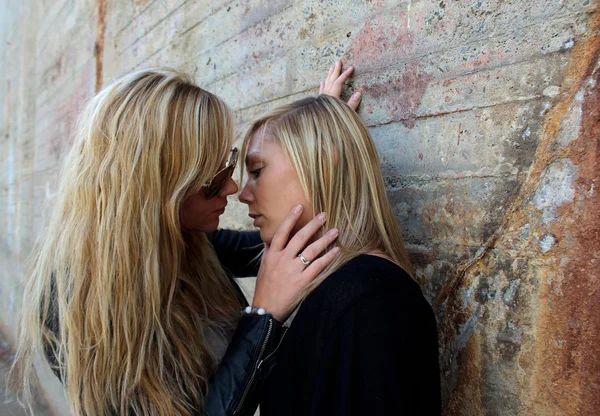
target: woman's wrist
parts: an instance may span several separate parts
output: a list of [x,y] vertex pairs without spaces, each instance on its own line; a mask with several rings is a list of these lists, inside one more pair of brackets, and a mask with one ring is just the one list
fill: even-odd
[[256,316],[260,317],[265,316],[273,318],[277,322],[281,323],[282,321],[280,316],[276,316],[274,315],[264,308],[260,307],[257,307],[249,305],[240,311],[241,316]]
[[243,309],[242,309],[241,313],[245,315],[252,315],[254,314],[259,315],[266,315],[267,313],[264,308],[260,307],[260,308],[253,306],[248,306]]
[[285,312],[279,311],[280,308],[272,302],[267,301],[263,296],[257,296],[256,292],[250,306],[249,313],[253,313],[258,314],[259,309],[260,310],[264,311],[265,314],[269,314],[279,321],[282,322],[286,319],[281,319],[285,317]]

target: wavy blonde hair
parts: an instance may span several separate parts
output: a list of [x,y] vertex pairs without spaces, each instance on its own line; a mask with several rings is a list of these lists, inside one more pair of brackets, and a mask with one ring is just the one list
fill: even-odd
[[271,111],[252,123],[245,135],[241,153],[241,161],[245,160],[250,141],[255,134],[262,134],[265,140],[272,140],[280,145],[287,159],[297,174],[304,191],[311,204],[314,213],[327,212],[327,228],[339,228],[339,235],[335,243],[342,249],[332,264],[317,277],[297,300],[296,305],[328,276],[354,257],[363,254],[378,253],[390,258],[411,275],[413,270],[405,248],[399,226],[387,197],[376,149],[370,134],[356,113],[345,103],[331,96],[322,95],[299,100]]
[[134,72],[118,80],[95,96],[82,112],[72,148],[66,159],[53,212],[36,250],[31,274],[25,289],[17,356],[18,371],[25,400],[30,402],[32,385],[35,381],[33,364],[35,357],[51,348],[56,358],[73,415],[135,414],[140,415],[190,415],[201,410],[208,379],[216,365],[203,331],[209,324],[234,325],[240,303],[206,236],[182,231],[180,217],[182,203],[190,195],[199,191],[221,166],[229,153],[233,139],[233,116],[221,100],[193,84],[189,77],[173,70],[156,68]]

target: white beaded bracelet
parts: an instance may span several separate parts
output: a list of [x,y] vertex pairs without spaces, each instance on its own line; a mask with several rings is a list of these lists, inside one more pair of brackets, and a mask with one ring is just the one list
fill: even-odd
[[262,308],[257,308],[252,306],[248,306],[242,310],[241,313],[247,315],[251,315],[255,314],[260,315],[265,315],[266,313],[266,311]]

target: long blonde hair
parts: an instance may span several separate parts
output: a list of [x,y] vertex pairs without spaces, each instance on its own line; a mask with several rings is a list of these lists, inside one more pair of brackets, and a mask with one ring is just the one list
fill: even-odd
[[279,144],[290,164],[295,170],[306,195],[311,202],[314,213],[327,212],[327,228],[337,227],[340,232],[335,244],[341,247],[341,252],[330,266],[318,276],[298,299],[297,304],[329,275],[353,258],[361,254],[376,253],[389,257],[412,276],[412,267],[405,249],[400,229],[386,194],[376,149],[368,131],[356,113],[340,100],[324,94],[299,100],[271,111],[252,123],[245,136],[240,159],[244,161],[251,138],[256,134],[263,134],[266,140],[272,140]]
[[[216,366],[203,331],[210,324],[233,325],[240,306],[234,290],[205,235],[183,232],[180,223],[180,209],[186,197],[199,191],[226,159],[233,140],[233,118],[229,109],[215,96],[194,85],[187,76],[173,70],[154,68],[128,74],[107,87],[91,100],[81,115],[72,148],[66,159],[52,216],[35,252],[32,270],[25,289],[16,363],[26,401],[35,378],[33,362],[47,348],[53,348],[72,412],[76,415],[134,414],[139,415],[188,415],[201,410],[207,381]],[[48,327],[53,321],[58,325],[54,330]]]

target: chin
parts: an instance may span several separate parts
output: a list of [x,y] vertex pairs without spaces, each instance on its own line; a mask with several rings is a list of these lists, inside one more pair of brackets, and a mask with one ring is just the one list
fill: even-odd
[[208,233],[211,232],[216,231],[219,225],[219,219],[217,218],[217,219],[212,221],[206,222],[197,226],[194,230],[200,232]]
[[274,233],[268,231],[267,229],[261,228],[260,231],[260,236],[262,240],[265,244],[270,245],[274,235]]

